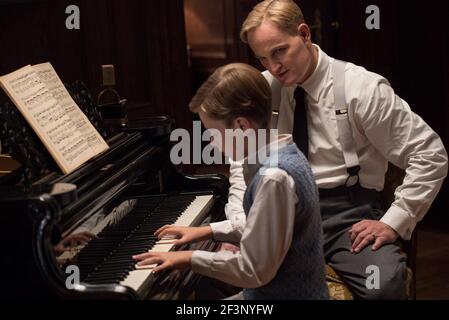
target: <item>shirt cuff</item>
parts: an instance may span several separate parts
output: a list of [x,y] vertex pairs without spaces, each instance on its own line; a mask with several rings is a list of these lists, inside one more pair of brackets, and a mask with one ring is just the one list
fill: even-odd
[[232,235],[234,229],[230,220],[225,220],[219,222],[211,223],[209,224],[212,230],[214,240],[222,242],[231,241],[229,242],[235,241],[233,236]]
[[388,210],[385,214],[380,221],[388,225],[392,228],[399,234],[402,239],[406,240],[410,240],[413,231],[416,225],[416,223],[413,218],[411,218],[409,214],[405,211],[398,207],[393,205]]
[[212,265],[214,255],[216,254],[215,252],[211,252],[199,250],[195,250],[192,255],[191,260],[191,267],[194,272],[204,275],[207,275],[208,271],[210,272],[211,268],[211,263]]

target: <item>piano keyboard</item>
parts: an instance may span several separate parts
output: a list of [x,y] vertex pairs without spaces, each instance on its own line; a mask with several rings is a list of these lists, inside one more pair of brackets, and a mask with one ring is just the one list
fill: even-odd
[[[173,224],[180,226],[194,226],[199,225],[204,216],[210,208],[212,202],[212,196],[200,196],[195,199],[183,213]],[[129,273],[125,280],[121,282],[121,285],[127,286],[133,289],[137,292],[140,292],[142,288],[145,288],[152,279],[153,268],[143,267],[145,268],[137,268]],[[155,245],[146,252],[166,252],[171,251],[174,247],[172,243],[167,243],[163,238],[155,243]]]
[[154,233],[157,229],[167,224],[173,224],[181,226],[192,226],[199,225],[213,204],[213,195],[180,195],[171,197],[148,197],[138,198],[135,208],[125,217],[121,221],[119,225],[106,227],[97,236],[98,238],[94,239],[87,244],[78,255],[78,265],[80,269],[82,282],[93,284],[115,283],[130,287],[140,293],[153,280],[152,269],[136,269],[136,262],[132,259],[133,255],[148,252],[167,252],[173,249],[173,244],[165,239],[158,240]]

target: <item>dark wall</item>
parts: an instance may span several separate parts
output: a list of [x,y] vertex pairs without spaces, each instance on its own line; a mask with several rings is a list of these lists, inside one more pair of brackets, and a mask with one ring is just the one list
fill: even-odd
[[[424,3],[401,0],[337,0],[332,2],[330,20],[326,22],[338,21],[339,29],[327,29],[329,37],[333,39],[333,45],[329,49],[335,57],[361,65],[370,70],[383,75],[389,80],[398,95],[408,103],[414,112],[423,118],[440,136],[448,151],[449,149],[449,21],[446,16],[449,11],[449,2],[432,0]],[[449,203],[447,199],[449,195],[449,183],[446,179],[441,191],[423,222],[449,230]],[[365,20],[368,15],[364,12],[366,7],[372,4],[377,5],[380,10],[381,23],[379,30],[368,30],[365,26]]]
[[[129,99],[130,117],[167,114],[174,116],[179,126],[191,128],[190,115],[187,106],[191,94],[186,46],[183,7],[182,1],[176,0],[155,1],[137,0],[130,1],[122,0],[52,0],[47,1],[0,1],[0,74],[8,73],[25,65],[50,61],[64,82],[70,82],[78,79],[84,81],[96,97],[100,90],[101,78],[100,64],[114,64],[116,68],[117,89],[123,98]],[[80,7],[81,26],[80,30],[67,30],[64,22],[68,16],[65,12],[66,6],[74,4]]]

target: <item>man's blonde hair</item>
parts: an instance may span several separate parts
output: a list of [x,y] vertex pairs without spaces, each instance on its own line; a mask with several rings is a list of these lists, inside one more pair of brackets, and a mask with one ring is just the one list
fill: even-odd
[[261,25],[266,19],[274,23],[283,31],[291,35],[296,35],[298,32],[297,28],[300,24],[305,22],[305,20],[302,12],[298,5],[293,0],[266,0],[257,4],[249,14],[243,24],[241,29],[240,36],[241,40],[246,43],[248,42],[248,33]]
[[261,128],[268,128],[270,124],[272,110],[271,109],[271,90],[268,83],[259,70],[249,65],[241,63],[233,63],[218,68],[203,84],[199,89],[191,101],[189,107],[192,112],[197,113],[201,110],[207,114],[210,118],[217,120],[223,120],[227,126],[231,125],[233,120],[241,116],[245,117],[255,122]]

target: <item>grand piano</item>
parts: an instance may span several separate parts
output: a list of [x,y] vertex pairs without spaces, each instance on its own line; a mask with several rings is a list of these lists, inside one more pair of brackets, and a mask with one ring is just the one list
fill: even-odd
[[[13,105],[4,96],[0,101],[0,132],[2,151],[8,153],[21,164],[20,168],[0,178],[0,205],[1,287],[2,296],[8,299],[183,299],[194,298],[201,277],[189,271],[165,271],[156,276],[151,269],[138,269],[130,256],[143,252],[177,250],[169,239],[158,240],[152,233],[165,224],[191,226],[222,219],[229,185],[226,178],[219,175],[184,175],[179,173],[169,161],[170,144],[169,137],[174,123],[167,117],[154,117],[120,130],[110,130],[105,127],[101,112],[92,102],[90,94],[82,83],[66,85],[73,98],[106,140],[110,148],[71,173],[63,175],[40,141]],[[205,241],[188,249],[215,250],[215,243]]]

